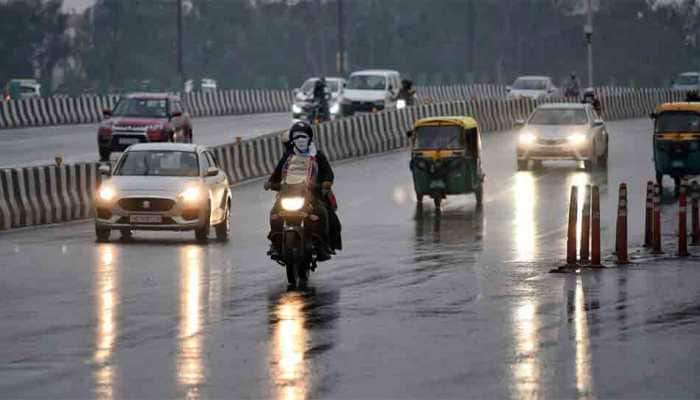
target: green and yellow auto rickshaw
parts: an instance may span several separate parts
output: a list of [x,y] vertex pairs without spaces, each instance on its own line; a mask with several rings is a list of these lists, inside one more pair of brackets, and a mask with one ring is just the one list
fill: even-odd
[[447,116],[421,119],[416,122],[413,129],[407,133],[412,142],[412,155],[410,165],[413,176],[415,190],[419,207],[425,195],[430,196],[433,200],[438,212],[442,201],[449,195],[457,195],[474,193],[476,197],[477,207],[481,206],[483,198],[483,190],[484,174],[481,167],[481,142],[478,124],[473,118],[461,116]]
[[660,186],[664,175],[669,175],[674,179],[677,191],[680,186],[680,181],[684,176],[700,174],[700,102],[677,102],[661,104],[651,116],[655,120],[654,131],[653,150],[657,181]]

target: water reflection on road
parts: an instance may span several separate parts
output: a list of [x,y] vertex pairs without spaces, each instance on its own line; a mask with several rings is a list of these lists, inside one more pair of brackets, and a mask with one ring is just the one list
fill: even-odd
[[201,332],[203,324],[203,304],[204,295],[207,291],[204,286],[209,282],[204,275],[203,266],[206,262],[202,248],[194,245],[181,247],[180,254],[180,315],[177,366],[178,381],[180,385],[184,387],[186,399],[195,399],[200,397],[200,387],[205,381],[205,369],[203,363],[203,336]]
[[93,360],[96,365],[96,369],[94,373],[95,389],[95,395],[96,399],[110,400],[115,398],[115,387],[118,372],[117,365],[113,359],[118,331],[118,315],[120,302],[119,289],[119,274],[117,269],[118,249],[114,244],[101,244],[97,249],[98,264],[94,274],[96,314],[96,321],[95,342]]

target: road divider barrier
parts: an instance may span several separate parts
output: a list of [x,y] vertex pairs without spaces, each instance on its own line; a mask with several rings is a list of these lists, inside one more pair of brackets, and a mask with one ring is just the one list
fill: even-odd
[[624,183],[620,183],[619,188],[618,207],[616,229],[616,249],[615,253],[617,258],[617,264],[628,264],[628,257],[627,218],[627,185]]
[[[358,115],[317,125],[315,140],[331,162],[382,153],[407,147],[409,142],[405,134],[418,119],[432,116],[449,115],[466,115],[474,117],[479,123],[483,132],[510,129],[516,120],[525,119],[534,108],[541,103],[528,99],[507,100],[489,98],[418,105],[401,110]],[[92,210],[92,196],[94,187],[100,182],[96,172],[99,163],[77,163],[58,166],[0,169],[0,229],[4,229],[83,218]],[[285,130],[250,139],[212,147],[220,165],[233,184],[270,174],[285,149],[279,137],[286,136]],[[646,116],[653,109],[657,102],[673,100],[676,93],[668,91],[652,91],[645,94],[650,98],[644,98],[633,106],[636,117]],[[59,216],[51,214],[51,218],[34,218],[34,214],[41,213],[49,204],[54,210],[57,197],[65,207],[80,209],[82,212],[69,213],[61,212]],[[609,105],[630,100],[616,95],[607,99]],[[33,183],[28,182],[26,176],[32,176]],[[617,114],[611,113],[608,118],[617,118]]]

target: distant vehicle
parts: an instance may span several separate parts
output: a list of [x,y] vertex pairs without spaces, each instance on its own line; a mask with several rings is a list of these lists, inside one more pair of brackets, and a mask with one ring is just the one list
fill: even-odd
[[651,116],[654,120],[653,151],[657,182],[661,187],[664,174],[674,178],[676,192],[680,189],[681,179],[685,176],[690,176],[700,174],[700,103],[677,102],[660,104]]
[[[211,226],[215,228],[217,240],[228,240],[230,225],[231,192],[226,174],[221,170],[213,153],[204,147],[190,144],[158,143],[132,145],[119,159],[110,178],[102,183],[96,193],[95,231],[98,241],[108,241],[112,230],[120,230],[123,238],[130,238],[133,230],[155,230],[194,231],[197,240],[204,241],[208,239]],[[99,172],[109,174],[109,167],[103,164]]]
[[41,85],[34,79],[11,79],[5,86],[3,90],[3,99],[7,101],[37,97],[41,97]]
[[399,72],[391,70],[365,70],[355,72],[350,75],[341,102],[342,114],[346,116],[352,115],[356,112],[372,112],[384,110],[393,110],[397,108],[397,103],[399,91],[401,87],[401,78]]
[[673,82],[671,89],[673,90],[686,92],[695,91],[700,91],[700,72],[686,72],[680,74]]
[[547,76],[521,76],[515,80],[512,86],[507,87],[507,99],[528,98],[535,100],[550,98],[558,95],[559,90],[553,83],[552,79]]
[[[218,85],[216,79],[206,78],[202,78],[200,81],[199,91],[200,90],[205,93],[208,92],[214,92],[218,90]],[[185,82],[184,87],[184,93],[190,93],[195,90],[194,81],[190,79]]]
[[190,115],[184,112],[180,98],[176,95],[163,93],[134,93],[121,98],[112,111],[106,108],[103,112],[105,119],[99,127],[97,135],[99,152],[101,160],[108,161],[112,152],[124,150],[132,144],[147,142],[184,142],[191,143],[193,138],[193,129]]
[[[292,115],[294,119],[299,119],[308,120],[310,119],[315,107],[313,100],[313,91],[315,83],[319,80],[319,77],[313,77],[306,80],[301,87],[293,91],[294,101],[292,105]],[[330,96],[328,101],[330,117],[334,119],[338,117],[340,112],[340,106],[339,101],[342,95],[346,82],[343,78],[335,77],[326,77],[327,94]]]
[[523,126],[519,133],[517,148],[517,165],[519,170],[527,169],[531,160],[539,162],[546,160],[568,160],[583,161],[586,170],[591,171],[593,166],[606,167],[607,163],[609,136],[604,122],[595,112],[590,104],[578,103],[553,103],[539,106],[532,113],[526,122],[520,121],[515,124]]

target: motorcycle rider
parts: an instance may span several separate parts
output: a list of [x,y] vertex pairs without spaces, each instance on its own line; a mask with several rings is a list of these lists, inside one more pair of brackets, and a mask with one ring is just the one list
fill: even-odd
[[[289,132],[289,139],[286,150],[266,184],[265,189],[278,187],[282,183],[283,173],[290,156],[311,157],[316,164],[317,177],[314,187],[314,201],[313,205],[314,213],[318,215],[320,222],[320,232],[317,232],[323,243],[317,247],[317,261],[324,261],[330,259],[330,254],[342,249],[342,245],[340,237],[340,222],[335,212],[336,206],[334,197],[330,189],[334,181],[334,174],[330,164],[324,153],[316,148],[313,138],[313,129],[308,123],[301,121],[294,123]],[[280,254],[280,233],[283,228],[278,214],[279,204],[275,203],[270,215],[270,233],[268,237],[271,241],[270,255],[274,258]]]
[[407,106],[413,106],[415,103],[416,90],[413,87],[413,82],[407,79],[403,79],[401,82],[401,87],[398,96],[399,99],[405,100]]
[[581,88],[580,82],[576,75],[576,72],[572,72],[569,80],[566,85],[565,92],[565,97],[573,97],[578,98],[580,94],[580,86]]
[[600,100],[596,97],[593,88],[587,88],[584,92],[583,97],[581,102],[591,104],[593,108],[599,116],[602,115],[602,108]]
[[322,77],[315,81],[313,92],[313,103],[318,104],[322,115],[327,116],[329,111],[328,102],[327,95],[326,97],[327,83],[325,77]]

